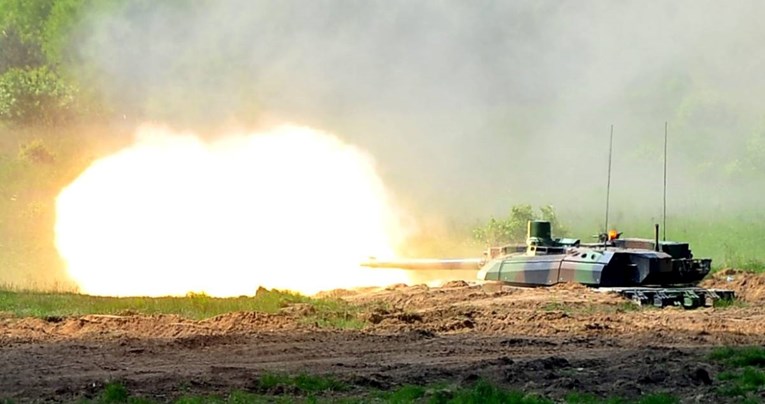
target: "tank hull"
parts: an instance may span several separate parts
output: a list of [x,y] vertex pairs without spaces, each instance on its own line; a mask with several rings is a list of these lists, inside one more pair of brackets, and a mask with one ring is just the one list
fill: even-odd
[[478,279],[500,281],[519,286],[550,286],[563,282],[574,282],[597,287],[660,286],[694,285],[703,279],[711,270],[711,259],[674,258],[669,254],[658,251],[638,249],[610,248],[597,249],[589,248],[569,248],[564,253],[540,255],[513,254],[494,259],[486,263],[478,273]]

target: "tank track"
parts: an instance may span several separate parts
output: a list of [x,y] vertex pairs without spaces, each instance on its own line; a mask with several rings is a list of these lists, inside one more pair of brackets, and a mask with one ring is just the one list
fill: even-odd
[[709,289],[697,287],[610,287],[608,288],[597,288],[598,291],[616,293],[630,300],[634,303],[640,306],[653,306],[659,308],[674,306],[690,309],[701,307],[714,307],[715,301],[722,300],[732,300],[736,297],[734,291],[721,289]]

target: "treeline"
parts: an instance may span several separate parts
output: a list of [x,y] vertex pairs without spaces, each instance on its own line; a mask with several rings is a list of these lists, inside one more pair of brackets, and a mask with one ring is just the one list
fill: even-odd
[[[107,112],[107,107],[92,84],[79,82],[88,68],[81,66],[75,46],[87,32],[77,31],[81,21],[98,14],[112,11],[127,4],[148,6],[152,3],[145,1],[122,2],[115,0],[2,0],[0,4],[0,122],[21,125],[54,125],[73,121],[85,117],[89,119],[97,118]],[[73,71],[78,68],[78,75]]]
[[18,124],[31,124],[36,123],[53,124],[73,119],[79,113],[77,104],[79,89],[75,82],[66,78],[63,66],[64,45],[73,21],[85,2],[84,0],[64,0],[60,1],[40,0],[4,0],[0,5],[0,120]]

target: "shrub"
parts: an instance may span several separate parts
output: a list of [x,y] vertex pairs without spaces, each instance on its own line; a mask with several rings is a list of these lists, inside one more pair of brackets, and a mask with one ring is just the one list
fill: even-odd
[[568,231],[561,223],[552,205],[543,206],[539,209],[542,214],[536,214],[531,205],[516,205],[511,208],[509,216],[504,219],[499,219],[491,218],[488,223],[473,230],[474,239],[484,244],[493,245],[515,242],[521,242],[526,239],[527,225],[528,221],[539,219],[549,221],[553,229],[553,234],[557,236],[565,236]]
[[0,76],[0,119],[17,124],[39,124],[50,125],[60,123],[71,119],[74,115],[76,89],[46,67],[42,67],[21,69],[17,68],[10,69]]
[[41,139],[35,139],[21,145],[18,156],[21,160],[33,163],[50,164],[55,162],[55,155],[45,144]]

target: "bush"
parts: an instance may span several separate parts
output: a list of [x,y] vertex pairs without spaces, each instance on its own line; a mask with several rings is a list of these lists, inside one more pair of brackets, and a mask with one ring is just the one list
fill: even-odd
[[512,207],[509,216],[504,219],[499,219],[491,218],[488,223],[473,230],[473,235],[476,240],[484,244],[495,245],[524,241],[526,237],[527,227],[528,221],[541,219],[551,223],[553,234],[556,236],[565,236],[568,230],[561,224],[552,205],[543,206],[539,209],[541,214],[536,214],[531,205],[517,205]]
[[18,156],[21,160],[33,163],[48,164],[55,162],[55,155],[45,144],[41,139],[36,139],[21,145]]
[[0,119],[17,124],[40,124],[51,125],[67,121],[74,116],[76,89],[46,67],[21,69],[17,68],[10,69],[0,76]]

